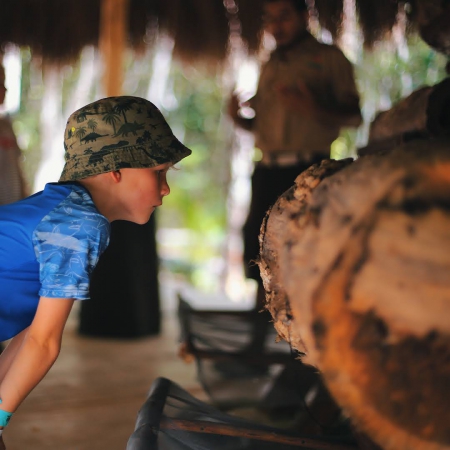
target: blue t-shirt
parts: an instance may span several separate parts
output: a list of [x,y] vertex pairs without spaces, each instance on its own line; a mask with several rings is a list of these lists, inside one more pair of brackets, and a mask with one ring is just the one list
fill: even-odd
[[46,185],[44,190],[16,203],[0,206],[0,341],[11,338],[30,325],[34,317],[40,297],[89,299],[89,280],[99,258],[109,243],[110,225],[107,219],[97,210],[88,191],[79,184],[72,183],[64,184],[51,183]]

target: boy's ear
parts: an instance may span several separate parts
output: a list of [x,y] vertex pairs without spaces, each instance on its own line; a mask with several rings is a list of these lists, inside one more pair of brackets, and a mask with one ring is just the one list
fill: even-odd
[[121,181],[122,175],[120,171],[121,170],[117,170],[117,171],[108,172],[108,177],[109,175],[112,179],[114,183],[117,183]]

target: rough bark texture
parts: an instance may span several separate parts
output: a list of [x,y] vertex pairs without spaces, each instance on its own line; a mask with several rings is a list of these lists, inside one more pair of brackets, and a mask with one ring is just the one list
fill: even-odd
[[[278,302],[287,298],[289,305],[284,307],[294,319],[284,325],[292,342],[306,341],[309,360],[320,368],[331,392],[357,425],[386,450],[450,450],[450,323],[448,311],[450,304],[450,140],[424,140],[411,142],[386,154],[365,156],[310,187],[305,197],[299,182],[288,197],[304,199],[296,207],[298,214],[289,213],[272,234],[278,236],[273,240],[268,235],[273,213],[283,219],[285,212],[273,208],[268,217],[266,231],[262,238],[262,261],[268,261],[265,282],[268,289],[268,307],[277,323]],[[269,261],[267,249],[273,258]]]
[[425,42],[436,50],[447,55],[450,55],[450,27],[448,26],[450,18],[450,3],[442,0],[420,0],[417,5],[418,7],[418,19],[419,31],[421,36]]
[[322,180],[350,164],[353,160],[348,159],[340,161],[325,160],[320,164],[315,164],[298,176],[293,186],[283,194],[268,212],[261,227],[261,232],[259,237],[261,250],[259,264],[260,271],[266,293],[267,308],[270,312],[274,320],[274,325],[281,337],[291,344],[293,348],[305,354],[304,362],[309,362],[310,358],[308,348],[313,346],[308,342],[311,338],[308,330],[301,330],[303,322],[299,322],[299,331],[292,332],[295,320],[292,314],[288,299],[280,278],[280,262],[285,245],[290,245],[291,238],[287,233],[287,226],[292,219],[296,217],[296,224],[301,227],[301,219],[307,207],[312,192]]
[[403,99],[390,109],[379,113],[371,124],[369,138],[369,143],[372,144],[384,140],[394,138],[398,138],[406,134],[424,134],[435,136],[448,136],[450,132],[450,77],[433,86],[425,86],[415,91],[407,97]]

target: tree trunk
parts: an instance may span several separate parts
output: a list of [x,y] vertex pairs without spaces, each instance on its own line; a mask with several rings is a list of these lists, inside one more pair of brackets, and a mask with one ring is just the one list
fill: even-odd
[[[259,267],[266,294],[267,308],[270,312],[274,320],[274,325],[280,336],[288,342],[294,348],[305,355],[304,362],[315,365],[311,358],[311,354],[314,350],[309,330],[303,327],[304,321],[296,322],[292,314],[289,301],[281,279],[280,266],[285,250],[285,245],[291,245],[302,226],[302,215],[307,207],[312,192],[323,179],[337,172],[351,163],[351,158],[342,161],[324,160],[319,164],[315,164],[299,175],[295,181],[295,185],[283,194],[268,212],[261,227],[260,242],[260,254]],[[295,229],[292,234],[287,235],[287,228],[291,223],[293,217],[297,217]],[[302,316],[309,312],[303,311]]]
[[450,55],[450,27],[448,26],[450,18],[450,3],[440,0],[421,0],[417,2],[418,17],[417,20],[419,27],[419,32],[424,41],[434,49],[446,55]]
[[295,187],[285,193],[270,211],[261,235],[261,269],[267,291],[268,308],[281,335],[296,345],[305,341],[308,358],[320,369],[331,392],[356,425],[386,450],[450,450],[450,323],[448,311],[450,301],[450,140],[415,140],[387,153],[365,156],[319,178],[320,167],[311,168],[297,178]]
[[426,86],[419,89],[400,101],[390,109],[379,113],[370,125],[369,145],[359,152],[367,154],[373,149],[377,151],[383,142],[388,148],[392,148],[392,144],[409,140],[420,135],[437,137],[450,136],[450,77],[433,86]]

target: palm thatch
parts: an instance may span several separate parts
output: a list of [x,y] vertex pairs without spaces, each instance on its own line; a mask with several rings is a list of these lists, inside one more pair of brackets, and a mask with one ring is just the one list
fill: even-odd
[[162,3],[160,22],[162,29],[174,38],[174,56],[187,61],[194,61],[198,59],[215,60],[221,61],[226,58],[229,32],[229,21],[226,10],[222,1],[212,0],[167,0]]
[[236,6],[236,22],[240,24],[240,34],[250,53],[256,52],[259,48],[262,32],[262,0],[237,0],[234,2]]
[[324,28],[328,30],[335,39],[341,34],[343,26],[343,22],[344,16],[343,12],[344,6],[344,0],[315,0],[315,8],[317,12],[320,25]]
[[84,46],[97,43],[100,14],[98,3],[87,0],[81,0],[77,3],[72,2],[54,0],[38,1],[29,0],[19,1],[7,0],[0,3],[0,40],[1,44],[12,43],[21,46],[29,46],[33,53],[56,61],[75,58]]
[[379,40],[384,40],[389,34],[397,22],[399,7],[399,5],[391,0],[356,0],[356,6],[360,23],[366,24],[362,28],[365,43],[369,45]]
[[[216,63],[224,61],[228,54],[230,38],[239,37],[251,55],[259,49],[262,33],[262,23],[261,18],[262,0],[129,0],[128,43],[132,49],[138,50],[150,44],[158,32],[166,33],[174,39],[174,55],[182,60],[190,62],[207,61]],[[0,47],[9,43],[29,47],[34,55],[38,55],[49,61],[61,63],[75,59],[86,45],[96,46],[99,38],[99,23],[102,0],[1,0],[0,5]],[[406,11],[409,25],[425,29],[449,4],[450,0],[308,0],[312,15],[317,18],[321,26],[327,29],[336,40],[345,29],[345,6],[348,1],[356,11],[360,28],[368,49],[378,40],[387,39],[399,16],[399,11]],[[435,31],[430,42],[440,50],[449,53],[448,45],[442,45],[442,39],[437,39]]]

